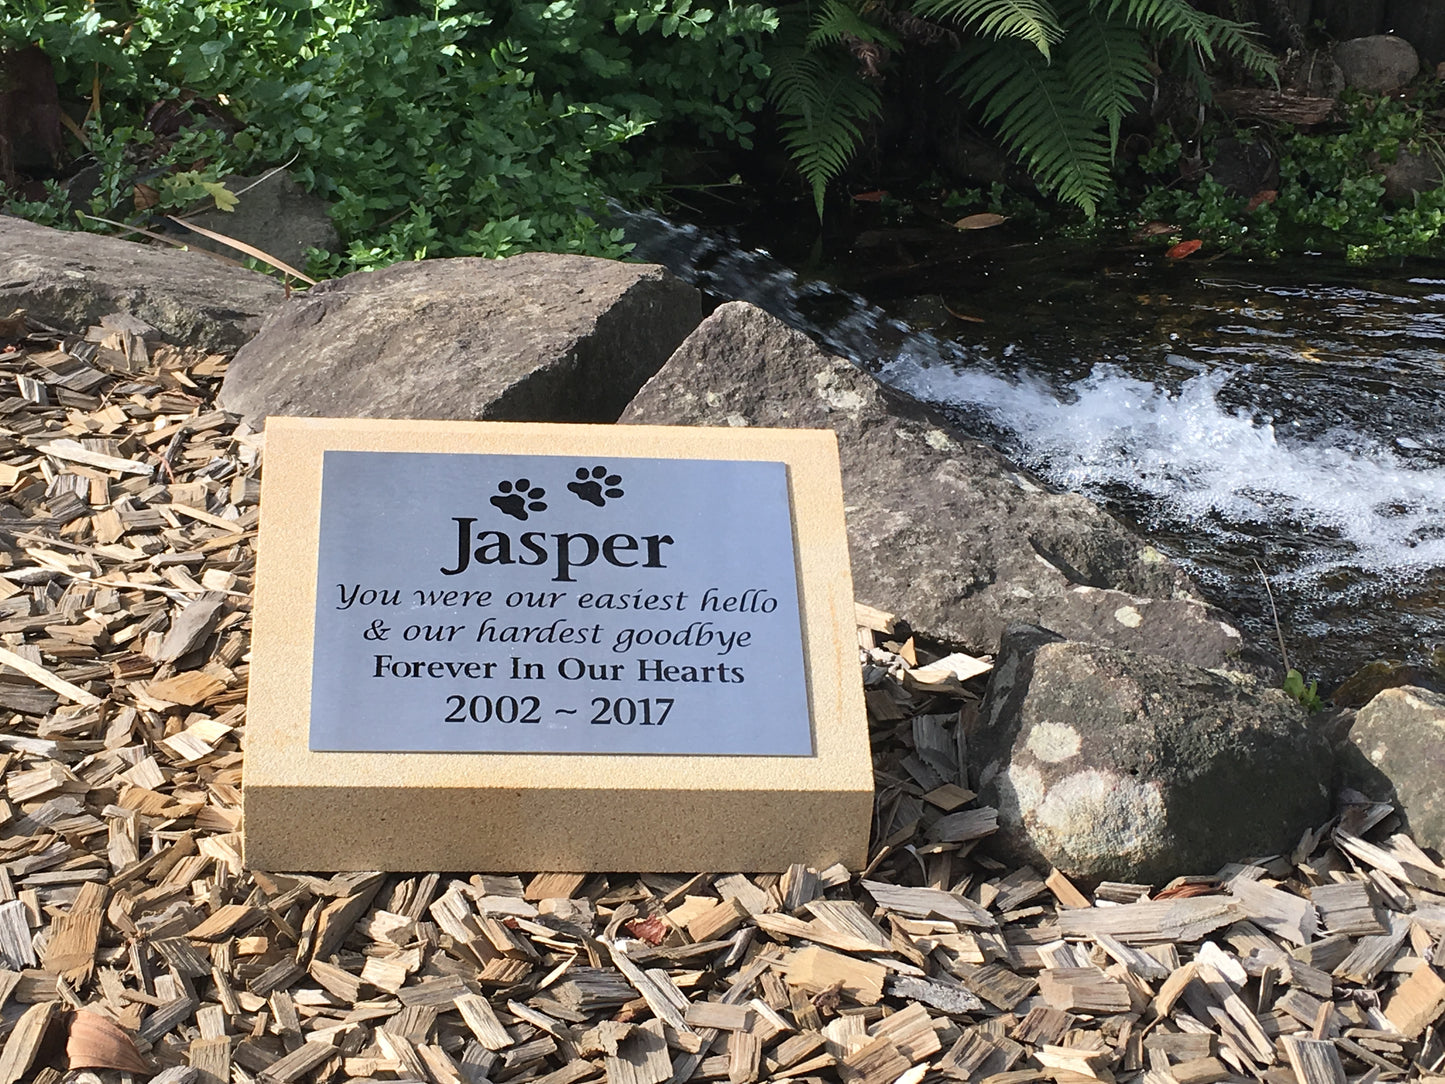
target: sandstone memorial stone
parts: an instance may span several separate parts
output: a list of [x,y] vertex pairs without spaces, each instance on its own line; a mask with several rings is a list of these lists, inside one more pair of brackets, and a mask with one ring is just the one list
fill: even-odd
[[268,422],[244,794],[246,861],[262,869],[782,869],[793,862],[860,864],[865,859],[873,785],[856,649],[836,444],[832,432],[273,418]]

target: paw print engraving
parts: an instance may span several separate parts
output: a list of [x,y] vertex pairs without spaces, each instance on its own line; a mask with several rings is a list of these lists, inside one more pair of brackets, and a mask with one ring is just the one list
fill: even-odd
[[576,481],[568,483],[567,488],[573,492],[581,499],[600,507],[604,507],[608,499],[621,498],[625,493],[619,486],[623,479],[617,474],[609,474],[606,466],[598,465],[589,470],[585,466],[576,469]]
[[548,506],[542,499],[545,495],[545,490],[539,486],[532,486],[530,480],[523,478],[514,481],[508,480],[501,481],[498,486],[498,493],[490,498],[490,503],[502,512],[519,520],[526,521],[529,517],[529,512],[544,512]]

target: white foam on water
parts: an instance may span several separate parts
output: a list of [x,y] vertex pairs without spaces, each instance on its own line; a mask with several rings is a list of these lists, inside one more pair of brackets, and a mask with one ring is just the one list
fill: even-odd
[[[883,379],[919,399],[979,411],[1014,437],[1030,465],[1062,489],[1087,493],[1121,485],[1154,499],[1164,515],[1218,536],[1230,536],[1228,525],[1289,526],[1330,543],[1290,574],[1289,579],[1310,581],[1336,568],[1351,567],[1395,577],[1445,565],[1445,467],[1420,467],[1359,434],[1335,433],[1305,441],[1278,430],[1272,420],[1223,405],[1219,391],[1239,374],[1218,367],[1189,377],[1173,392],[1104,364],[1060,395],[1040,380],[1013,381],[944,364],[929,364],[905,353],[883,367]],[[1438,436],[1415,443],[1437,447]]]

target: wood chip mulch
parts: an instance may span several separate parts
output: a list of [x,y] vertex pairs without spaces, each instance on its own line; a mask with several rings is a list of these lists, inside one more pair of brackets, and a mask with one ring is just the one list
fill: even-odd
[[1398,832],[1394,810],[1358,799],[1289,855],[1258,858],[1162,886],[1105,883],[1086,893],[1055,871],[1005,868],[977,848],[997,823],[967,789],[959,715],[976,710],[982,667],[962,656],[929,661],[885,614],[859,607],[878,784],[874,851],[865,872],[795,867],[780,875],[278,875],[242,868],[240,815],[251,585],[262,440],[212,405],[227,360],[162,345],[132,318],[113,317],[82,335],[0,326],[0,762],[0,1084],[77,1081],[235,1084],[375,1080],[460,1084],[838,1081],[847,1084],[1266,1081],[1272,1084],[1428,1079],[1444,1067],[1445,871]]

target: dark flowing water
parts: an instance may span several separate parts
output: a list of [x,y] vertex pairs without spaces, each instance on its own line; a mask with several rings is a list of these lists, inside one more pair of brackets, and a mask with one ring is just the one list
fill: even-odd
[[755,237],[718,235],[647,214],[627,218],[637,256],[665,264],[718,299],[752,300],[915,398],[942,406],[963,429],[998,446],[1060,488],[1087,494],[1142,530],[1190,569],[1217,602],[1241,615],[1254,634],[1274,641],[1274,628],[1258,567],[1270,576],[1292,664],[1330,684],[1373,657],[1422,660],[1445,634],[1445,265],[1419,264],[1389,271],[1363,270],[1319,258],[1280,263],[1166,261],[1156,249],[1082,250],[939,230],[882,230],[861,234],[828,258],[775,237],[772,254]]

